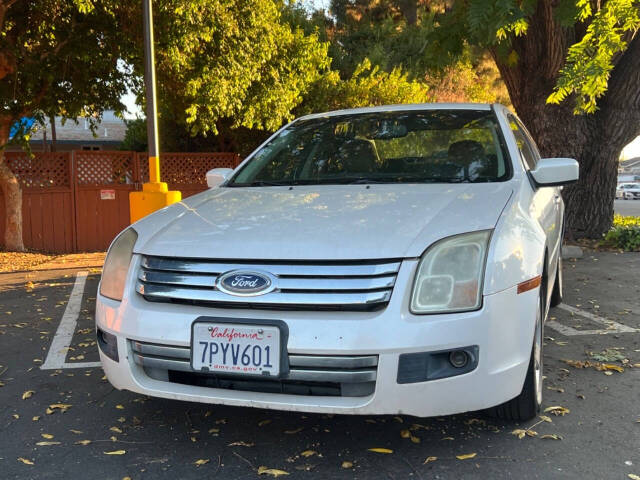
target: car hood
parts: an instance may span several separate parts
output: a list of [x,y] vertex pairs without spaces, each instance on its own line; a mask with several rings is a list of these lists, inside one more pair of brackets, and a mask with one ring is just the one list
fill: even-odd
[[173,205],[143,219],[134,225],[139,235],[134,251],[149,255],[190,257],[195,258],[289,260],[334,260],[400,258],[419,257],[432,242],[454,234],[493,228],[513,191],[510,182],[474,184],[411,184],[335,185],[283,187],[215,188]]

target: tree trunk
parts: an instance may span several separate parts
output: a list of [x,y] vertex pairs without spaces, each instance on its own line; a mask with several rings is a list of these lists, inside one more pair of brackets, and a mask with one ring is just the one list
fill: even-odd
[[50,117],[51,133],[51,142],[50,151],[55,153],[56,149],[57,135],[56,131],[55,120],[55,115],[51,115]]
[[513,52],[517,54],[517,62],[510,61],[494,51],[493,55],[516,111],[532,134],[543,157],[573,157],[580,163],[580,180],[564,189],[563,196],[566,203],[566,235],[575,238],[600,238],[611,227],[617,177],[618,158],[622,149],[640,133],[640,35],[636,35],[625,52],[619,58],[611,73],[606,94],[598,102],[599,110],[593,114],[573,115],[574,100],[570,97],[559,105],[547,104],[546,99],[552,92],[565,59],[568,47],[582,38],[579,28],[566,28],[555,21],[552,1],[542,0],[537,3],[537,10],[530,18],[530,26],[526,35],[512,39]]
[[11,170],[7,165],[5,160],[4,149],[8,141],[12,119],[0,119],[0,188],[4,194],[5,218],[4,246],[7,251],[25,251],[22,235],[22,193],[19,181]]

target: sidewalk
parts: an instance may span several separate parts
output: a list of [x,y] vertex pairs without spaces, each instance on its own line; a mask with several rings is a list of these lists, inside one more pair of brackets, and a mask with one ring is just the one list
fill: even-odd
[[31,252],[24,253],[8,252],[0,252],[0,273],[17,273],[47,270],[54,270],[80,268],[88,268],[101,269],[105,258],[106,252],[69,254],[47,254]]

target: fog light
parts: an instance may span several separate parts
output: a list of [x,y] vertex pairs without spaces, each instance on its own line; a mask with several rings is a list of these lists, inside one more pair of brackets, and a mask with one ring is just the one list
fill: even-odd
[[469,360],[469,356],[465,351],[461,350],[455,350],[450,353],[449,358],[449,363],[456,368],[464,368],[468,364]]
[[97,336],[97,342],[101,351],[108,357],[113,361],[118,362],[119,360],[117,344],[117,337],[113,335],[103,331],[98,328],[96,332]]

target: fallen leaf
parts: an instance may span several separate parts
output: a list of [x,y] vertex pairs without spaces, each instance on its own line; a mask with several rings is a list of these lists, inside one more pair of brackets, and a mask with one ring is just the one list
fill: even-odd
[[309,456],[317,455],[317,452],[313,450],[306,450],[300,453],[300,455],[304,457],[311,457]]
[[40,441],[42,442],[37,442],[36,445],[41,446],[61,445],[61,442],[55,441]]
[[22,457],[18,457],[20,458],[16,459],[24,464],[29,465],[34,465],[34,463],[30,460],[26,459]]
[[524,438],[526,435],[526,430],[522,429],[516,429],[511,432],[512,435],[515,435],[520,439]]
[[476,457],[477,454],[475,453],[468,453],[470,454],[457,455],[456,458],[460,460],[472,459],[472,458]]
[[428,456],[423,463],[424,464],[425,464],[436,461],[439,458],[435,456]]
[[291,430],[287,430],[283,432],[286,434],[296,434],[300,432],[305,428],[301,427],[296,429]]
[[123,455],[127,452],[124,450],[114,450],[116,451],[102,452],[106,455]]
[[69,431],[75,434],[81,434],[84,432],[77,430],[72,429]]
[[261,475],[265,474],[270,475],[276,477],[284,475],[289,475],[289,473],[285,471],[282,470],[269,468],[265,466],[260,466],[258,469],[258,474]]
[[40,416],[34,416],[33,418],[32,416],[32,421],[38,421],[40,418]]
[[209,463],[210,460],[208,459],[199,459],[193,463],[197,466],[201,466],[206,464]]
[[377,448],[369,448],[368,451],[374,452],[376,453],[389,454],[393,453],[393,450],[385,448],[379,448],[375,447]]
[[552,407],[547,407],[544,411],[544,413],[551,413],[557,416],[563,416],[566,414],[570,413],[570,410],[564,407],[560,406],[550,406]]
[[16,418],[16,420],[20,418],[19,414],[14,414],[12,415],[15,420]]
[[544,415],[540,415],[539,418],[544,421],[550,423],[552,423],[552,419],[549,417]]
[[256,444],[252,443],[250,443],[242,441],[237,441],[229,444],[227,445],[230,446],[237,446],[252,447]]
[[411,434],[409,430],[407,429],[405,429],[400,432],[400,436],[403,438],[410,438],[411,436]]
[[272,422],[268,419],[265,420],[261,420],[263,421],[258,422],[258,426],[261,427],[266,425]]
[[410,438],[411,442],[415,444],[419,444],[421,442],[420,438],[412,435]]
[[633,474],[628,474],[628,478],[632,479],[633,480],[640,480],[640,476]]
[[559,435],[555,434],[546,434],[539,437],[542,439],[563,440],[561,439],[563,438]]
[[560,387],[550,386],[545,387],[549,390],[556,391],[560,393],[564,393],[566,391],[562,388]]
[[122,430],[120,428],[113,426],[112,428],[111,426],[109,430],[116,433],[122,433]]
[[210,429],[209,428],[208,433],[217,433],[221,430],[218,428],[214,428],[216,427]]
[[343,461],[341,465],[342,468],[348,469],[353,467],[353,463],[349,461]]
[[[50,404],[48,409],[49,411],[50,409],[52,414],[54,410],[60,410],[61,412],[65,412],[70,408],[73,406],[70,404],[63,404],[60,403],[56,404]],[[49,413],[48,411],[46,412]]]
[[91,443],[91,440],[81,440],[74,443],[77,445],[87,445]]
[[26,391],[22,394],[22,399],[25,400],[31,397],[35,392],[36,391],[30,390]]
[[124,406],[120,404],[119,404],[114,407],[117,409],[123,410],[124,408]]

